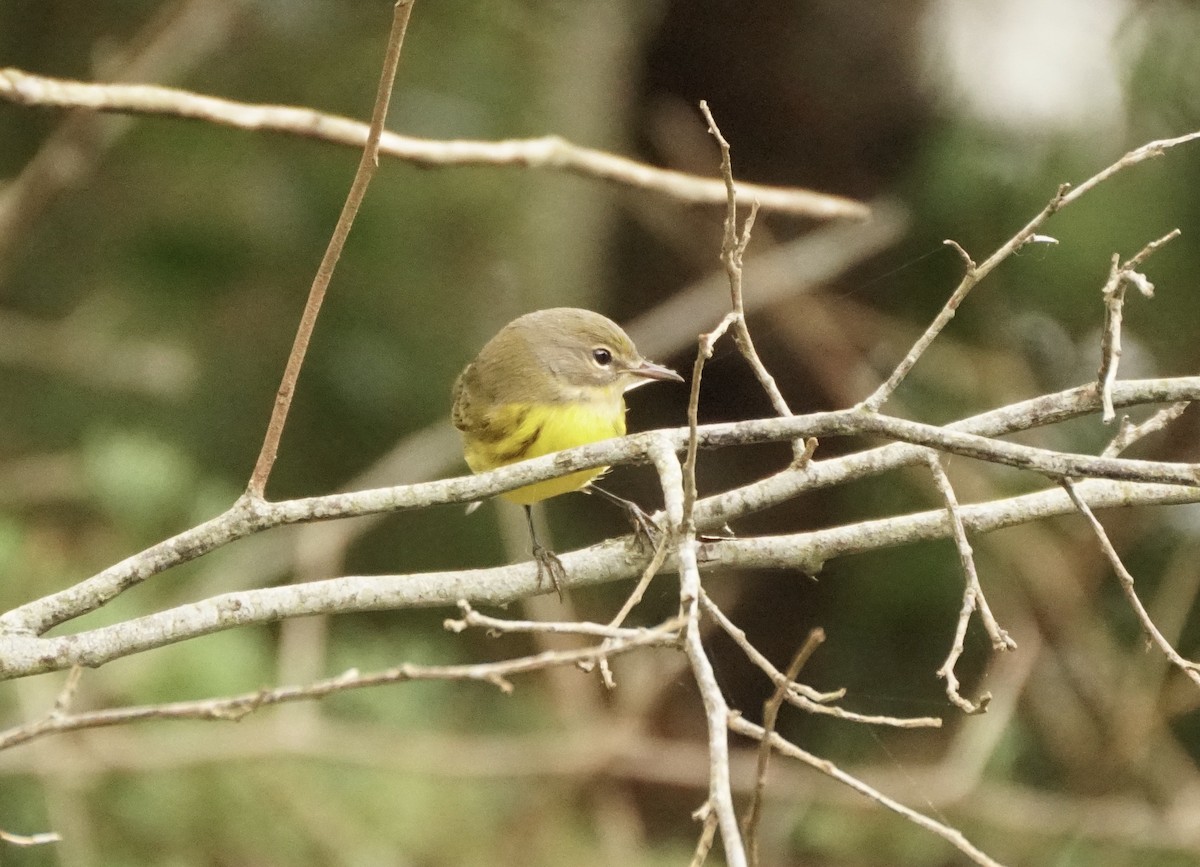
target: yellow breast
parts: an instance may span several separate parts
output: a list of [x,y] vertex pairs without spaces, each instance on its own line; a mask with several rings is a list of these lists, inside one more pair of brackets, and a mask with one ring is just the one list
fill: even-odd
[[[513,404],[490,408],[484,419],[463,431],[465,457],[469,466],[475,473],[582,445],[624,435],[626,430],[624,401],[618,392],[613,401],[608,394],[604,400],[554,404]],[[503,495],[507,500],[524,505],[583,488],[607,471],[608,467],[599,467],[517,489]]]

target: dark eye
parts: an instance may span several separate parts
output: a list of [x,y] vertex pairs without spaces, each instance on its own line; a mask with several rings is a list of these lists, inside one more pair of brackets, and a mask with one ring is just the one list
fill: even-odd
[[604,347],[599,347],[592,350],[592,356],[595,362],[602,367],[606,367],[611,364],[613,359],[611,351]]

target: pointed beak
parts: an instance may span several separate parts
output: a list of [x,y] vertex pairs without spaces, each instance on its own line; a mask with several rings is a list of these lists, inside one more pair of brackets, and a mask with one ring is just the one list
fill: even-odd
[[684,382],[684,378],[676,372],[666,367],[643,359],[638,365],[629,369],[627,373],[648,380],[666,380]]

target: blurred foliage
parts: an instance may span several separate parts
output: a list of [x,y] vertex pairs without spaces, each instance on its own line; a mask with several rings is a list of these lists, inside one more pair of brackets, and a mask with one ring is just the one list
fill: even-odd
[[[740,178],[902,201],[913,213],[904,243],[810,296],[781,303],[751,324],[767,362],[797,412],[850,404],[849,377],[801,361],[779,326],[822,307],[847,335],[874,322],[887,336],[862,362],[883,374],[944,301],[962,272],[948,237],[980,261],[1036,213],[1064,181],[1080,182],[1133,146],[1200,127],[1200,12],[1189,2],[1126,3],[1112,35],[1061,48],[1114,54],[1122,98],[1088,123],[997,123],[935,60],[950,3],[775,0],[588,4],[561,0],[417,0],[389,124],[416,135],[491,139],[557,133],[675,168],[712,173],[717,158],[692,106],[707,97],[732,145]],[[0,354],[0,598],[5,609],[77,580],[224,509],[245,486],[301,307],[358,160],[350,149],[174,119],[94,117],[79,124],[80,176],[39,189],[0,241],[0,320],[62,326],[57,345]],[[0,753],[0,829],[62,832],[58,846],[0,850],[3,865],[683,864],[691,857],[705,769],[663,753],[661,768],[634,762],[556,767],[573,733],[639,720],[628,741],[649,734],[703,744],[695,694],[672,660],[621,661],[621,690],[606,696],[583,674],[521,678],[512,697],[477,684],[425,683],[365,691],[235,725],[156,724],[54,739]],[[1023,627],[1043,659],[981,771],[984,782],[1047,796],[1037,827],[1016,834],[997,798],[941,803],[923,773],[981,720],[951,713],[934,673],[949,647],[962,586],[949,542],[845,559],[813,578],[790,574],[712,575],[713,592],[769,657],[782,666],[814,625],[831,636],[804,674],[820,688],[848,687],[850,707],[873,713],[947,716],[944,732],[877,731],[785,712],[779,728],[807,749],[853,767],[899,771],[889,795],[944,817],[1005,863],[1181,865],[1196,862],[1185,844],[1085,824],[1088,796],[1166,803],[1164,762],[1193,782],[1200,741],[1196,699],[1148,657],[1106,564],[1076,521],[977,539],[981,574],[1001,623]],[[627,320],[714,268],[721,215],[574,178],[517,169],[424,170],[384,161],[342,257],[305,366],[269,493],[275,497],[327,493],[371,468],[400,440],[446,417],[453,377],[487,336],[517,313],[554,304],[591,306]],[[917,419],[947,420],[1094,376],[1107,263],[1180,226],[1184,235],[1147,263],[1157,298],[1129,298],[1125,374],[1195,371],[1200,261],[1200,147],[1193,145],[1113,179],[1045,226],[1058,243],[1025,248],[976,289],[944,337],[954,362],[921,364],[890,408]],[[54,76],[109,80],[146,46],[165,45],[139,78],[233,99],[302,105],[364,119],[371,108],[390,5],[234,0],[94,5],[11,0],[0,6],[0,64]],[[267,684],[400,664],[485,660],[539,649],[525,639],[445,634],[442,611],[362,614],[325,623],[316,647],[288,644],[285,626],[222,633],[86,672],[77,705],[104,707],[240,693]],[[895,817],[846,799],[777,758],[784,794],[769,800],[763,835],[771,864],[926,865],[961,863],[945,844]],[[507,553],[494,506],[469,519],[455,508],[386,518],[347,553],[346,572],[399,572],[498,563]],[[1193,605],[1196,523],[1183,511],[1103,516],[1154,611],[1164,616]],[[292,557],[249,540],[151,581],[78,624],[107,623],[227,590],[293,579]],[[741,523],[743,535],[824,526],[934,506],[936,494],[918,472],[808,496]],[[0,103],[0,183],[16,180],[66,115]],[[703,418],[714,421],[770,411],[735,353],[721,349],[707,374]],[[528,773],[493,772],[489,759],[437,773],[408,745],[431,733],[459,739],[466,757],[489,738],[529,738],[494,755],[501,769],[526,755]],[[586,497],[566,497],[548,507],[560,548],[622,531],[622,519]],[[770,686],[724,638],[712,636],[715,666],[732,701],[754,719]],[[766,475],[787,460],[782,449],[707,456],[700,475],[705,491]],[[0,687],[0,727],[37,717],[52,705],[61,675]],[[959,670],[966,694],[1015,689],[973,625]],[[682,423],[685,393],[664,388],[655,400],[633,399],[633,428]],[[1140,447],[1160,458],[1195,460],[1196,419]],[[1108,434],[1091,421],[1033,435],[1060,448],[1097,449]],[[1012,472],[962,476],[964,501],[1033,484]],[[606,620],[628,588],[603,587],[576,595],[579,616]],[[675,606],[676,583],[664,575],[633,618],[646,623]],[[811,226],[763,217],[749,255]],[[655,502],[649,473],[623,469],[611,478],[616,491]],[[1168,759],[1141,756],[1120,737],[1173,734]],[[1200,628],[1180,616],[1180,649],[1195,656]],[[1005,50],[1035,45],[1036,19]],[[1112,689],[1088,691],[1085,667]],[[1060,728],[1044,710],[1062,700]],[[856,445],[828,441],[824,456]]]

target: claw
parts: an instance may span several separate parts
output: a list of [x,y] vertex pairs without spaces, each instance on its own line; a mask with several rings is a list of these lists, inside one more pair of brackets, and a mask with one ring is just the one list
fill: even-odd
[[636,544],[643,549],[654,550],[663,536],[663,532],[654,519],[634,503],[628,502],[625,507],[627,515],[632,526]]
[[537,536],[530,504],[524,507],[530,534],[532,553],[538,568],[538,582],[540,586],[544,583],[544,579],[548,576],[561,601],[563,600],[563,589],[562,585],[566,577],[565,568],[559,558],[552,551],[541,544]]
[[561,601],[563,600],[563,590],[562,583],[566,577],[565,569],[560,558],[549,549],[535,542],[532,552],[538,567],[538,579],[539,585],[543,583],[544,579],[548,576]]
[[652,518],[635,503],[612,493],[593,484],[586,488],[588,492],[598,494],[623,509],[632,525],[635,541],[640,548],[654,550],[663,536],[663,531]]

